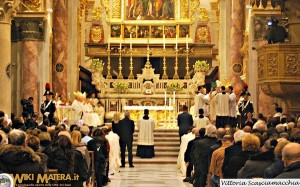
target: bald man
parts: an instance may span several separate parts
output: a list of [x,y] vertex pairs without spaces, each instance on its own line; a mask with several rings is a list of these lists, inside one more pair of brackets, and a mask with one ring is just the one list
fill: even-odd
[[296,143],[289,143],[283,148],[282,153],[282,159],[284,163],[285,168],[283,173],[274,178],[300,178],[300,144]]

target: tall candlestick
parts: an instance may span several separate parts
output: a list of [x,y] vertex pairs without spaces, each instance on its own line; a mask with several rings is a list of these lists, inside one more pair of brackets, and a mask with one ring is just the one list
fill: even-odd
[[130,48],[132,51],[132,33],[130,33]]
[[178,38],[176,34],[176,45],[175,49],[177,49]]
[[173,105],[175,105],[175,91],[173,91]]
[[164,104],[166,107],[167,103],[167,94],[165,90]]
[[188,33],[186,36],[186,49],[188,49]]
[[120,50],[121,52],[122,45],[121,34],[120,37]]
[[165,49],[165,33],[163,36],[163,49]]

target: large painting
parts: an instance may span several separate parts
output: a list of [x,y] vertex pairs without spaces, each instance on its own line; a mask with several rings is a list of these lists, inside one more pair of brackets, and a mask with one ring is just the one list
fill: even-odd
[[126,20],[174,20],[174,0],[127,0],[126,3]]

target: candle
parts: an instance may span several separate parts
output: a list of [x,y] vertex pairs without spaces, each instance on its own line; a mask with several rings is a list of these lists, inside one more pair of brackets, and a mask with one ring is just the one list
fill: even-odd
[[167,95],[165,90],[165,92],[164,95],[165,93],[164,98],[164,103],[166,107],[167,103],[166,105],[167,101]]
[[108,50],[110,50],[110,42],[108,42]]
[[165,49],[165,33],[163,36],[163,49]]
[[130,48],[132,51],[132,33],[130,33]]
[[186,36],[186,49],[188,49],[188,33]]
[[177,49],[178,38],[176,34],[176,45],[175,49]]
[[169,101],[169,105],[171,108],[171,103],[172,101],[170,96]]
[[68,95],[68,100],[71,100],[71,97],[69,92]]
[[175,91],[173,91],[173,105],[175,105]]
[[147,46],[147,50],[149,50],[149,37],[148,39]]
[[120,34],[120,52],[122,48],[122,41],[121,38],[122,40],[121,36]]

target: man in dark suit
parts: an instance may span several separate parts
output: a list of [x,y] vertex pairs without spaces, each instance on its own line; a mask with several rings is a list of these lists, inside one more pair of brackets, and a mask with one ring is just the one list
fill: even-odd
[[183,111],[182,113],[178,115],[177,122],[179,129],[180,142],[181,142],[181,138],[183,135],[188,133],[188,131],[193,124],[193,120],[192,115],[188,113],[188,108],[185,104],[183,107]]
[[126,147],[127,145],[128,155],[128,159],[130,167],[134,167],[133,164],[132,146],[133,142],[133,136],[135,128],[134,123],[134,121],[130,119],[130,114],[127,110],[124,115],[125,115],[125,118],[119,121],[118,127],[119,129],[120,142],[121,152],[121,167],[125,167],[125,153]]

